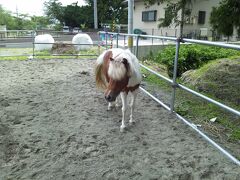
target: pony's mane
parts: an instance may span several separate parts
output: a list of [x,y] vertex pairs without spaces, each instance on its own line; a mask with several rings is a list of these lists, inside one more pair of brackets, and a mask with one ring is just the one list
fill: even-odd
[[103,64],[96,64],[95,71],[95,78],[97,87],[101,88],[102,89],[106,89],[107,85],[105,77],[104,77],[102,72]]
[[109,66],[108,73],[109,77],[113,79],[114,80],[120,80],[124,78],[126,74],[127,70],[125,64],[124,66],[123,62],[115,60],[114,61],[110,61]]
[[121,80],[126,74],[126,72],[128,77],[129,77],[133,74],[135,70],[134,65],[132,61],[133,56],[132,58],[130,51],[128,50],[126,50],[112,49],[113,55],[113,61],[110,61],[108,73],[109,77],[110,77],[115,80]]
[[[127,76],[131,79],[129,79],[129,85],[135,85],[141,81],[140,67],[139,66],[138,61],[135,55],[132,54],[129,50],[125,50],[117,48],[112,48],[114,49],[111,49],[113,61],[110,61],[109,66],[108,72],[107,72],[109,77],[115,80],[121,80],[126,74],[127,72]],[[106,79],[103,74],[102,70],[104,61],[104,55],[109,51],[107,50],[98,57],[96,67],[95,69],[96,81],[97,86],[104,89],[107,87],[107,83]],[[123,64],[123,59],[127,61],[127,65]]]

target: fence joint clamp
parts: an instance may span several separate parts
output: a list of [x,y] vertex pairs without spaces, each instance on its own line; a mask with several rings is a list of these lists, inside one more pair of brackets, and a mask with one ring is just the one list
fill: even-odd
[[176,83],[172,83],[171,86],[174,88],[178,88],[179,87],[178,83],[174,82]]
[[180,43],[181,41],[181,43],[185,43],[185,42],[182,37],[179,37],[175,40]]

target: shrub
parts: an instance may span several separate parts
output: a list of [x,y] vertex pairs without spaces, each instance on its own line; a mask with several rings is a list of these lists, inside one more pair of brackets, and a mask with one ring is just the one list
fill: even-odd
[[[189,44],[187,45],[181,45],[179,52],[178,65],[178,69],[177,76],[181,76],[182,73],[191,69],[196,69],[200,67],[211,60],[213,60],[221,58],[225,58],[227,57],[240,55],[240,52],[236,50],[210,46],[196,45]],[[175,55],[175,46],[170,46],[157,53],[155,56],[151,56],[151,60],[152,60],[158,63],[163,64],[167,66],[168,74],[171,78],[173,76],[173,72]]]

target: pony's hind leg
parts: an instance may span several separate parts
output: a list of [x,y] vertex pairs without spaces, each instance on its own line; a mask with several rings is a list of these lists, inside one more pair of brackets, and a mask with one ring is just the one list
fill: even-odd
[[127,93],[125,92],[121,92],[122,106],[122,123],[120,127],[120,131],[123,132],[125,127],[126,127],[125,122],[126,116],[127,102]]
[[135,108],[135,104],[137,95],[138,93],[138,89],[136,90],[132,92],[131,91],[131,95],[130,110],[130,118],[129,123],[131,124],[135,122],[135,120],[133,120],[133,112]]

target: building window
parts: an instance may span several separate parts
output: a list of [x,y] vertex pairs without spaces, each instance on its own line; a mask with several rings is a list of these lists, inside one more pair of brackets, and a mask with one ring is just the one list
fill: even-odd
[[156,21],[156,17],[157,11],[155,10],[153,11],[143,11],[142,14],[142,21]]
[[199,11],[198,18],[198,24],[205,24],[206,11]]

